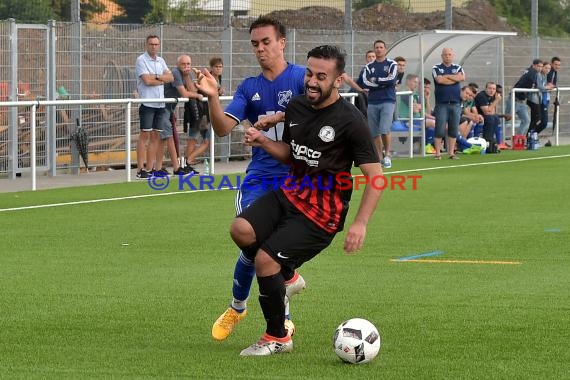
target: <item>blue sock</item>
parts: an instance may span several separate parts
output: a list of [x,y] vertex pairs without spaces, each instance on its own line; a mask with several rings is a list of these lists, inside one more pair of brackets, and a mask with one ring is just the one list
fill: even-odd
[[495,129],[495,135],[497,144],[501,144],[503,141],[503,132],[502,127],[501,125],[497,125]]
[[426,145],[429,144],[434,145],[435,129],[436,128],[426,128],[425,133],[426,131],[426,135],[425,137],[426,141]]
[[462,135],[458,135],[456,139],[457,146],[458,145],[461,149],[462,150],[467,149],[472,147],[472,144],[467,141]]
[[479,137],[482,135],[483,131],[483,124],[475,124],[473,128],[473,136],[470,137]]
[[[241,251],[235,266],[232,293],[235,300],[242,301],[245,306],[245,302],[249,296],[250,291],[253,279],[255,275],[255,270],[254,263],[246,257]],[[235,305],[232,305],[232,307],[236,308]]]

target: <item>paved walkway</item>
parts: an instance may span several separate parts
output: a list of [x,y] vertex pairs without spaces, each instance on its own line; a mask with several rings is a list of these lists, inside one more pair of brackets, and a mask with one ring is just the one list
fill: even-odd
[[[127,174],[125,170],[109,170],[107,171],[98,171],[86,173],[80,173],[79,175],[67,174],[58,174],[57,176],[51,177],[43,173],[37,174],[36,185],[36,189],[39,190],[79,186],[84,186],[115,183],[122,183],[127,182]],[[22,173],[22,176],[12,180],[5,177],[0,177],[0,193],[27,191],[32,190],[32,179],[30,173]],[[215,162],[215,170],[216,174],[244,173],[247,165],[250,161],[231,161],[228,163]],[[136,169],[131,170],[131,181],[141,181],[136,178]],[[202,171],[202,165],[197,165],[196,169]]]

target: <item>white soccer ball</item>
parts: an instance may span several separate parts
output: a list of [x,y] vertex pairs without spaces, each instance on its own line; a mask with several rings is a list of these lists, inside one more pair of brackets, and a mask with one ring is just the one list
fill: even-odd
[[354,318],[346,321],[339,325],[335,332],[333,342],[335,352],[340,359],[347,363],[358,364],[367,363],[376,357],[379,352],[381,344],[381,340],[380,335],[377,329],[372,323],[367,320],[359,318]]
[[473,145],[477,145],[482,147],[485,151],[488,147],[488,143],[484,138],[480,137],[472,137],[468,139],[467,138],[467,142]]

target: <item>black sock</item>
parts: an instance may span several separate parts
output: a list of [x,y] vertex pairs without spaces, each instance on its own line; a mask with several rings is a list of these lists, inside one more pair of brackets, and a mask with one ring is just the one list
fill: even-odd
[[281,273],[283,276],[284,277],[284,281],[288,281],[292,279],[294,277],[295,271],[288,267],[282,265],[281,268]]
[[260,292],[259,301],[261,307],[267,324],[266,332],[270,335],[279,338],[286,337],[286,331],[284,327],[284,320],[285,306],[284,302],[285,290],[285,285],[283,276],[280,272],[276,274],[269,276],[257,278]]
[[253,262],[255,261],[256,254],[260,247],[258,243],[257,242],[247,247],[240,247],[240,248],[246,257]]

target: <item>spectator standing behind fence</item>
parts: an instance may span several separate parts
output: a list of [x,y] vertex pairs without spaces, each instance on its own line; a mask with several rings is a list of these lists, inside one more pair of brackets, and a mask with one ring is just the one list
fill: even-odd
[[432,73],[435,85],[435,97],[436,103],[435,108],[436,128],[434,141],[435,145],[435,159],[441,159],[441,155],[442,141],[445,136],[446,123],[447,125],[447,148],[450,159],[458,159],[454,152],[461,114],[461,82],[465,80],[464,70],[460,65],[453,63],[454,57],[454,53],[452,49],[448,47],[443,47],[441,55],[442,63],[433,66]]
[[[355,99],[354,104],[363,114],[365,116],[367,115],[368,97],[368,89],[360,87],[354,79],[348,75],[345,71],[342,75],[344,82],[350,87],[352,91],[358,92],[358,95]],[[366,64],[371,62],[375,60],[376,56],[373,50],[368,50],[365,55]],[[361,76],[365,66],[359,72],[358,78]]]
[[[559,57],[555,56],[551,60],[551,69],[547,76],[547,82],[552,84],[553,88],[557,87],[559,71],[561,67],[561,61]],[[559,100],[557,96],[556,96],[553,102],[554,108],[552,125],[553,131],[556,127],[557,118],[559,107]]]
[[538,63],[533,62],[532,68],[528,68],[530,72],[535,71],[534,76],[534,80],[535,80],[533,88],[538,89],[540,92],[531,92],[527,94],[527,104],[530,108],[531,120],[528,131],[527,132],[527,136],[530,136],[532,132],[537,131],[541,129],[541,92],[544,91],[545,90],[546,78],[541,77],[541,74],[544,64],[542,60],[534,60]]
[[395,88],[397,73],[397,63],[390,59],[386,58],[387,51],[385,42],[377,39],[374,43],[374,51],[376,55],[375,61],[367,64],[357,82],[361,88],[368,88],[368,107],[367,111],[368,123],[373,135],[375,144],[378,151],[380,163],[386,168],[391,168],[392,164],[390,155],[391,143],[391,135],[390,133],[394,115],[396,100],[396,92]]
[[[520,123],[517,134],[526,134],[528,129],[534,129],[539,121],[540,123],[540,106],[537,98],[536,102],[536,106],[533,114],[532,106],[533,102],[528,102],[530,93],[522,92],[515,92],[515,113],[520,119]],[[541,59],[534,59],[531,67],[524,71],[523,75],[518,79],[513,88],[526,89],[532,89],[537,88],[537,73],[543,65]],[[531,116],[529,119],[528,108],[523,104],[526,102],[531,108]]]
[[[141,103],[139,108],[140,128],[140,133],[137,145],[137,178],[148,178],[152,173],[154,169],[154,161],[160,137],[160,133],[169,122],[168,117],[168,113],[165,108],[165,103]],[[146,39],[146,52],[137,57],[135,69],[137,80],[137,90],[141,99],[155,99],[164,98],[164,84],[172,82],[174,79],[163,58],[159,57],[157,53],[160,47],[160,38],[154,35],[149,35]]]
[[[192,92],[192,82],[191,75],[192,69],[191,62],[191,57],[187,55],[182,55],[177,58],[177,66],[172,70],[173,82],[166,84],[164,92],[166,98],[187,98],[201,100],[203,95],[198,94],[195,88]],[[170,124],[160,134],[161,138],[157,154],[157,168],[162,162],[163,143],[166,141],[169,154],[170,155],[175,175],[189,173],[181,165],[178,160],[178,156],[173,137],[173,133],[178,133],[176,129],[176,103],[169,103],[165,105],[169,116]],[[168,175],[168,171],[160,169],[164,175]]]
[[[211,138],[211,130],[209,120],[209,108],[207,102],[201,102],[196,106],[200,107],[206,118],[207,122],[205,126],[201,122],[197,128],[188,128],[188,137],[186,149],[186,172],[200,173],[192,167],[198,163],[196,159],[205,153],[210,146]],[[209,62],[210,67],[209,70],[212,75],[216,80],[218,84],[218,95],[223,96],[225,92],[224,88],[222,87],[223,61],[220,57],[212,57]],[[202,138],[202,143],[198,146],[197,142],[200,135]],[[190,81],[195,91],[199,91],[195,87],[194,83]]]
[[[352,77],[345,72],[341,75],[343,79],[343,80],[351,89],[352,90],[359,93],[366,93],[368,90],[360,87],[357,83],[358,82],[354,81]],[[365,56],[366,62],[366,64],[371,62],[375,60],[376,58],[374,51],[370,50],[368,51],[367,51]],[[364,70],[364,66],[360,71],[359,76],[359,78],[362,73],[362,70]],[[358,108],[362,110],[362,108],[358,107],[358,104],[356,104]]]
[[225,94],[225,90],[222,86],[222,79],[223,69],[224,67],[222,58],[218,57],[214,57],[210,59],[209,63],[210,69],[209,67],[210,72],[215,79],[216,77],[216,79],[218,83],[218,92],[219,96],[223,96]]
[[[284,52],[286,45],[286,28],[281,22],[271,17],[261,16],[251,23],[249,31],[252,50],[261,68],[261,72],[258,76],[246,78],[239,86],[231,102],[224,110],[221,105],[215,79],[208,70],[197,71],[197,87],[208,96],[211,123],[215,133],[219,136],[227,136],[240,122],[247,121],[264,130],[264,136],[277,142],[282,140],[285,116],[284,111],[291,98],[305,92],[304,80],[306,68],[288,63],[285,59]],[[264,194],[272,191],[274,182],[279,184],[288,173],[290,166],[280,163],[261,147],[252,147],[252,160],[246,169],[247,176],[236,196],[236,214],[239,214]],[[255,253],[241,251],[235,265],[232,290],[233,299],[230,305],[215,322],[212,328],[212,337],[217,340],[224,340],[232,333],[236,326],[247,314],[247,303],[255,271],[254,263]],[[285,313],[288,314],[288,298],[302,290],[305,285],[304,279],[298,273],[284,269],[282,274],[286,281]],[[293,331],[294,325],[287,319],[288,330]]]
[[540,104],[541,108],[540,117],[540,124],[536,131],[538,133],[542,132],[543,130],[547,128],[548,122],[548,110],[550,102],[550,94],[549,90],[553,89],[555,87],[554,83],[548,82],[548,75],[551,70],[551,64],[545,60],[541,71],[538,75],[538,87],[542,90],[540,94]]

